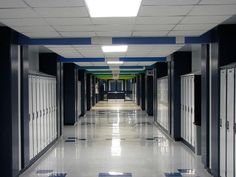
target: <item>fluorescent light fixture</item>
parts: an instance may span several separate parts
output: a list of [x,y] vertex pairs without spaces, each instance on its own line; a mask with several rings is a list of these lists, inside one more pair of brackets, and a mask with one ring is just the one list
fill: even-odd
[[117,63],[117,65],[125,63],[122,61],[107,61],[107,64],[111,64],[112,66],[112,64],[116,65]]
[[128,46],[126,45],[113,45],[109,46],[102,46],[102,51],[105,53],[112,53],[115,52],[113,53],[123,52],[127,52],[128,48]]
[[142,0],[85,0],[86,3],[91,17],[136,17],[138,14],[139,9],[141,5]]

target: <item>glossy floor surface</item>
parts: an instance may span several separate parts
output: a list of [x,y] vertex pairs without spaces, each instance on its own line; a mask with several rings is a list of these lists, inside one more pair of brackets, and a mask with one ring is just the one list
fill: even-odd
[[145,112],[141,111],[121,110],[112,110],[108,111],[92,111],[87,113],[86,117],[80,119],[76,126],[65,127],[63,138],[47,153],[37,163],[24,173],[21,177],[46,177],[56,173],[67,173],[66,177],[98,177],[100,173],[132,173],[132,177],[164,177],[166,173],[177,172],[177,169],[193,169],[197,172],[193,175],[187,175],[185,176],[206,177],[210,176],[203,167],[198,157],[180,142],[174,142],[163,134],[153,123],[153,118],[147,116]]
[[131,101],[124,101],[126,102],[118,101],[101,101],[98,103],[93,107],[92,106],[92,110],[105,110],[103,111],[110,110],[140,110],[140,107],[136,105],[136,104]]

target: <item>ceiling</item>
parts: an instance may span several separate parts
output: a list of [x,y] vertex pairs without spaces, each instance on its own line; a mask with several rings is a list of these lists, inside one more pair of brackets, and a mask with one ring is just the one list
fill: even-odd
[[[90,37],[151,37],[174,36],[199,36],[225,21],[236,14],[236,0],[143,0],[137,17],[109,18],[90,18],[88,10],[85,4],[84,0],[0,0],[0,23],[10,27],[23,34],[31,38],[67,38]],[[182,48],[184,45],[129,45],[127,53],[120,53],[104,54],[101,49],[101,45],[64,45],[44,46],[65,58],[96,58],[100,57],[107,58],[134,57],[165,57]],[[132,62],[125,62],[123,66],[149,66],[156,62],[140,61]],[[107,66],[106,62],[80,62],[76,63],[81,66]]]

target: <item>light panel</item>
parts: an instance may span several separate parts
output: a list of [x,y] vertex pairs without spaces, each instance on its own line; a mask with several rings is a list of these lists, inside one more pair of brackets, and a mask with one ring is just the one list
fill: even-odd
[[102,51],[105,53],[112,53],[123,52],[127,52],[128,48],[128,46],[126,45],[113,45],[109,46],[102,46]]
[[120,65],[124,63],[123,61],[107,61],[107,64],[114,65]]
[[142,0],[85,0],[86,3],[91,17],[136,17],[138,13],[141,3]]

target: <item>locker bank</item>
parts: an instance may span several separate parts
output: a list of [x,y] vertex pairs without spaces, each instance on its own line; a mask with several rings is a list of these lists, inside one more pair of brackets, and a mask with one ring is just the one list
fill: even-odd
[[236,44],[236,0],[230,0],[95,0],[50,0],[46,1],[32,0],[0,0],[0,142],[0,177],[186,177],[236,177]]

